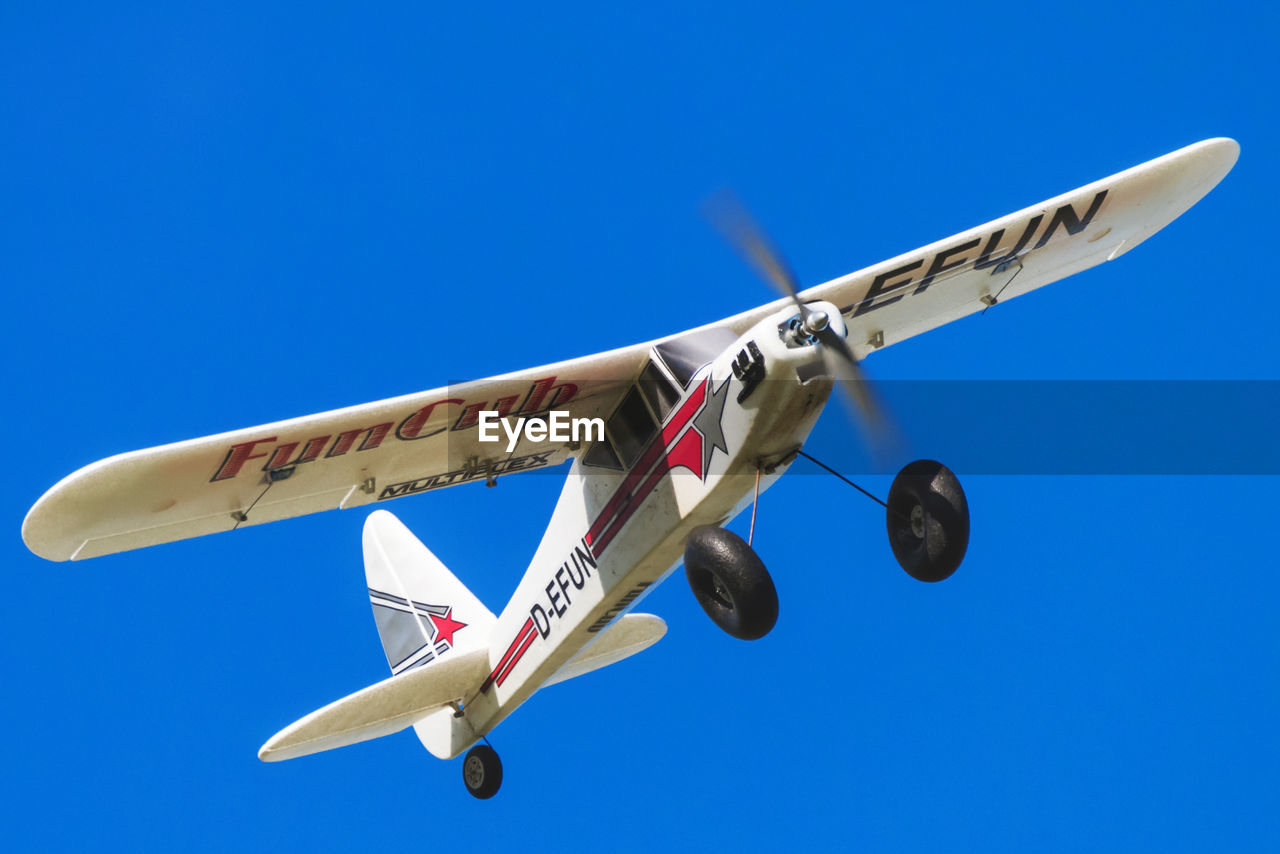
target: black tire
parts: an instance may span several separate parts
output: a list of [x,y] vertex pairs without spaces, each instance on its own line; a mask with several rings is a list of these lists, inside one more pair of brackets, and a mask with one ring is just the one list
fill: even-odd
[[759,558],[746,542],[735,534],[717,526],[700,526],[691,533],[684,552],[685,573],[691,589],[703,609],[716,625],[732,636],[744,640],[760,639],[774,627],[778,614],[778,601],[776,589],[768,572]]
[[963,490],[953,471],[933,460],[918,460],[907,465],[896,476],[889,492],[886,521],[891,548],[903,569],[916,580],[933,583],[946,579],[958,568],[966,552],[970,533],[969,509]]
[[468,792],[477,799],[487,799],[496,794],[500,787],[503,775],[501,763],[495,751],[486,744],[476,744],[467,754],[463,763],[463,780]]

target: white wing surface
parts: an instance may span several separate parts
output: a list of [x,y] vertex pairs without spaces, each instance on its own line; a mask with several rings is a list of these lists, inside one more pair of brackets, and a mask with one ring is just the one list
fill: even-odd
[[22,537],[32,552],[52,560],[82,559],[337,508],[346,508],[561,463],[572,453],[565,445],[523,443],[507,454],[505,442],[479,443],[475,420],[482,408],[524,417],[553,408],[569,412],[572,417],[608,417],[622,391],[634,380],[644,361],[644,344],[607,353],[483,380],[109,457],[79,470],[55,485],[31,508],[23,524]]
[[970,230],[800,293],[803,299],[825,299],[840,307],[849,330],[849,343],[859,359],[882,346],[893,344],[986,308],[992,300],[1005,301],[1124,254],[1181,215],[1217,185],[1233,167],[1239,155],[1239,145],[1229,138],[1208,139]]
[[[86,558],[334,508],[344,508],[559,463],[573,454],[567,446],[525,445],[508,454],[477,441],[475,415],[482,407],[526,415],[554,407],[576,417],[606,417],[643,366],[651,342],[541,368],[113,457],[79,470],[50,489],[29,512],[22,537],[33,552],[53,560]],[[1191,207],[1229,172],[1240,149],[1232,139],[1206,140],[979,227],[802,292],[802,298],[828,300],[841,308],[857,358],[1126,253]],[[786,303],[784,299],[715,323],[738,334]]]

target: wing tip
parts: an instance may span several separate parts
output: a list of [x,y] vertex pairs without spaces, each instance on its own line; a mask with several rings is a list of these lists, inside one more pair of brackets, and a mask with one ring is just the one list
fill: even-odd
[[1211,174],[1217,173],[1215,184],[1228,174],[1238,161],[1241,149],[1239,142],[1229,137],[1213,137],[1189,146],[1178,153],[1193,153],[1204,162],[1205,171]]
[[272,736],[257,750],[257,758],[264,763],[275,763],[302,755],[307,755],[305,750],[300,751],[301,744],[290,741],[290,737],[303,721],[301,719]]
[[1153,197],[1153,205],[1144,222],[1111,251],[1105,260],[1110,261],[1122,256],[1154,235],[1194,206],[1212,191],[1233,168],[1239,156],[1240,144],[1230,137],[1212,137],[1183,147],[1104,181],[1131,175],[1150,182],[1148,191]]
[[28,549],[38,556],[54,562],[63,562],[77,559],[88,537],[77,526],[86,525],[88,517],[82,497],[86,490],[100,487],[102,483],[118,475],[117,463],[145,452],[140,451],[110,456],[83,466],[69,473],[47,489],[29,509],[22,523],[22,538]]
[[54,514],[49,512],[51,504],[57,497],[60,485],[56,485],[43,494],[28,511],[23,520],[21,527],[21,537],[28,550],[37,556],[53,562],[63,562],[73,559],[79,545],[66,543],[66,537],[60,534],[55,523]]
[[1229,152],[1232,159],[1238,158],[1240,150],[1240,143],[1232,137],[1220,136],[1206,139],[1197,144],[1199,145],[1217,149],[1223,152]]
[[1207,194],[1233,169],[1238,160],[1241,148],[1237,141],[1228,137],[1213,137],[1187,146],[1171,153],[1162,159],[1168,161],[1194,184],[1198,193],[1197,200]]

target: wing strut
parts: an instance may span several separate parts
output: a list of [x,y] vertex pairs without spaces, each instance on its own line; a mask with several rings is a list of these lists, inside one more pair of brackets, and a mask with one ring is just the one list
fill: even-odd
[[1011,276],[994,296],[987,294],[982,296],[981,301],[987,306],[980,312],[980,316],[985,314],[988,309],[998,303],[1000,295],[1008,288],[1022,271],[1024,269],[1020,259],[1015,258],[1000,264],[993,272],[1001,272],[1005,271],[1013,264],[1017,263],[1017,268]]
[[232,530],[236,529],[249,518],[249,513],[267,493],[271,486],[276,482],[277,478],[268,475],[268,482],[266,486],[263,490],[245,510],[241,511],[235,511],[232,515],[236,522]]

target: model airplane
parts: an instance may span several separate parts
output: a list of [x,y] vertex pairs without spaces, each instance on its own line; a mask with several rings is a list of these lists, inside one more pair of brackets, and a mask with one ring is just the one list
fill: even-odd
[[[466,754],[463,782],[476,797],[491,797],[501,782],[501,765],[484,736],[539,689],[618,661],[651,645],[666,632],[662,619],[631,610],[681,563],[699,603],[721,628],[739,638],[760,638],[773,627],[779,607],[771,578],[746,541],[722,528],[783,474],[797,455],[835,386],[847,388],[874,433],[884,421],[857,368],[871,352],[1119,256],[1179,216],[1217,184],[1237,161],[1237,143],[1212,138],[993,222],[802,292],[779,255],[744,215],[721,216],[721,224],[749,261],[787,295],[774,303],[668,338],[517,373],[112,457],[75,472],[48,491],[27,514],[22,534],[32,552],[52,560],[77,560],[335,508],[348,508],[573,461],[557,506],[530,566],[500,615],[495,616],[390,513],[378,509],[365,522],[363,543],[369,595],[393,676],[306,716],[268,740],[258,756],[276,762],[414,728],[425,747],[441,759]],[[965,554],[969,529],[968,507],[956,477],[940,463],[919,460],[904,467],[892,484],[885,510],[890,545],[901,566],[921,581],[938,581],[952,574]],[[492,442],[496,422],[509,429]],[[584,426],[582,435],[558,428]]]

